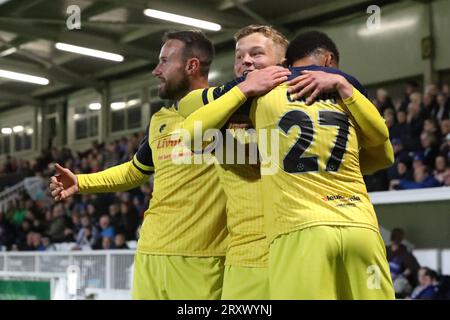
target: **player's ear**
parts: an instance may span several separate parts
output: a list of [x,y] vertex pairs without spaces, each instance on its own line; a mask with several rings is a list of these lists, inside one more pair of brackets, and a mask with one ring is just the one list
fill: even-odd
[[200,61],[199,59],[194,57],[195,58],[188,59],[186,65],[186,71],[188,75],[192,75],[200,71]]

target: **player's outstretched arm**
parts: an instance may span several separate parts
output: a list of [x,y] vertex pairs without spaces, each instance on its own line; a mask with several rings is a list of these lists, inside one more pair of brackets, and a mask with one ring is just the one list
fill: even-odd
[[[220,92],[222,96],[200,108],[188,116],[182,124],[182,128],[186,130],[192,141],[185,141],[186,144],[191,144],[195,139],[203,137],[203,133],[207,130],[216,128],[221,129],[235,111],[250,97],[259,96],[269,91],[286,80],[291,71],[282,67],[274,66],[263,69],[250,72],[244,81],[225,91]],[[201,122],[201,130],[197,132],[193,129],[196,122]]]
[[395,162],[394,153],[390,140],[386,140],[384,144],[379,146],[365,148],[360,150],[359,154],[361,173],[364,175],[369,175],[374,173],[378,171],[390,167]]
[[61,167],[59,164],[55,164],[56,174],[50,178],[50,182],[49,187],[53,196],[55,201],[64,200],[79,192],[84,193],[116,192],[128,190],[140,185],[148,180],[149,175],[143,173],[136,168],[131,161],[115,166],[100,172],[89,174],[82,174],[76,175],[68,169]]

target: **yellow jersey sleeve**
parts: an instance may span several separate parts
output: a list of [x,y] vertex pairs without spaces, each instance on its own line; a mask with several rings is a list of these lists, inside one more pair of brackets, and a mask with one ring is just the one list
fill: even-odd
[[359,153],[359,158],[362,175],[367,175],[372,174],[380,170],[388,167],[392,165],[395,161],[394,152],[390,140],[386,140],[384,144],[378,146],[365,148],[361,149]]
[[77,175],[79,191],[82,193],[90,193],[113,192],[129,190],[142,184],[148,180],[149,176],[139,171],[130,161],[113,167],[100,172],[91,174],[81,174]]
[[362,147],[366,147],[382,145],[385,141],[389,139],[389,132],[384,120],[374,105],[362,94],[355,88],[353,90],[352,96],[343,100],[350,114],[354,119],[360,130]]
[[[183,121],[182,128],[188,132],[190,137],[195,139],[196,135],[202,135],[198,138],[201,138],[206,130],[216,128],[221,129],[233,114],[247,99],[240,89],[236,85],[230,90],[215,100],[208,103],[203,108],[197,108],[197,110],[191,114]],[[199,122],[202,124],[201,131],[194,130],[194,126],[195,122]],[[204,104],[204,101],[200,102],[200,106]],[[198,92],[193,94],[198,96]],[[208,91],[203,91],[207,94]]]

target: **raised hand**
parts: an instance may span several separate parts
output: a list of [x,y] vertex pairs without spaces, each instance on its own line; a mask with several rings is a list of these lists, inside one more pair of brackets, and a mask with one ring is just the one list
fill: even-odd
[[305,103],[309,105],[315,102],[319,95],[323,93],[337,92],[343,99],[351,96],[353,91],[353,86],[341,75],[318,71],[304,70],[301,75],[291,80],[287,83],[289,87],[289,91],[292,95],[293,100],[299,99],[305,96],[307,97]]
[[241,91],[248,97],[260,96],[266,93],[280,84],[286,81],[288,77],[291,73],[288,69],[278,66],[272,66],[262,69],[258,70],[254,70],[249,73],[244,81],[238,85]]
[[59,164],[55,164],[56,174],[50,178],[50,182],[49,186],[51,191],[51,195],[54,197],[55,201],[64,200],[68,198],[74,194],[78,192],[78,184],[76,175],[66,168],[61,167]]

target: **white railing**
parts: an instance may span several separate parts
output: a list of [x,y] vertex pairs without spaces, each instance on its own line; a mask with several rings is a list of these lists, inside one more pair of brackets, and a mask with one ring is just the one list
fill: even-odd
[[74,265],[79,267],[80,271],[80,289],[93,288],[111,290],[131,290],[134,255],[134,250],[102,250],[100,251],[76,251],[62,252],[58,251],[48,252],[0,252],[0,275],[13,272],[14,274],[43,273],[66,273],[68,267]]
[[38,177],[29,177],[31,178],[26,178],[22,181],[18,183],[13,186],[6,188],[4,191],[0,192],[0,211],[6,212],[10,203],[15,200],[19,198],[21,191],[26,191],[30,197],[34,200],[45,200],[45,189],[46,187],[42,179]]
[[0,211],[5,212],[7,211],[9,203],[19,198],[19,192],[25,189],[25,185],[24,181],[23,181],[11,187],[6,188],[4,191],[0,192]]
[[434,188],[428,188],[408,190],[389,191],[373,192],[369,193],[372,204],[376,205],[379,204],[408,203],[420,202],[439,201],[450,200],[450,187],[438,187]]

